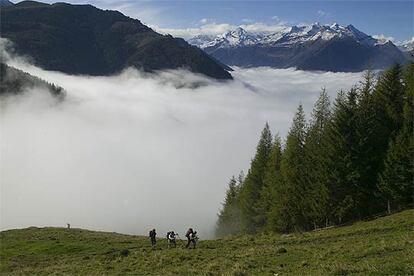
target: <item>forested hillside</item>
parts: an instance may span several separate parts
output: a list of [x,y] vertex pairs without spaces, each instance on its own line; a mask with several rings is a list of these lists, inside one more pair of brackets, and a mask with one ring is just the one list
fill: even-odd
[[217,236],[241,233],[256,233],[262,231],[272,231],[281,232],[304,231],[333,225],[337,225],[365,218],[378,213],[391,212],[413,206],[414,151],[413,130],[414,64],[403,67],[396,65],[381,74],[377,79],[371,71],[366,73],[363,81],[348,91],[340,91],[332,106],[326,91],[322,90],[319,98],[315,104],[309,121],[306,120],[303,108],[299,106],[293,120],[292,125],[284,143],[278,135],[273,136],[267,123],[263,130],[250,168],[245,177],[241,174],[238,178],[232,177],[217,224]]
[[65,3],[50,4],[33,1],[22,1],[16,4],[2,7],[1,11],[1,37],[9,39],[13,44],[13,49],[17,54],[30,57],[34,64],[44,69],[79,75],[111,75],[121,72],[124,68],[133,67],[150,72],[158,70],[183,68],[218,79],[232,79],[231,75],[224,69],[229,69],[196,47],[190,45],[181,38],[174,38],[169,35],[162,35],[157,33],[137,20],[126,16],[119,12],[99,9],[91,5],[73,5]]
[[37,77],[30,75],[30,74],[15,68],[3,63],[0,63],[0,96],[4,95],[8,95],[22,93],[26,89],[31,89],[36,87],[44,90],[49,92],[55,96],[64,97],[65,93],[63,88],[53,84],[47,82]]

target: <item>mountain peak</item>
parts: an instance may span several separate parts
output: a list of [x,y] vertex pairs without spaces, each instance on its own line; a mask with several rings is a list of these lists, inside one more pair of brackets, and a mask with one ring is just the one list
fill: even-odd
[[346,26],[346,29],[351,30],[358,30],[351,24],[350,24]]
[[330,26],[328,27],[331,29],[337,31],[341,29],[343,29],[343,27],[337,23],[336,22],[334,23]]
[[243,28],[239,26],[240,27],[238,27],[233,31],[236,33],[242,33],[240,34],[245,33],[247,32],[243,29]]

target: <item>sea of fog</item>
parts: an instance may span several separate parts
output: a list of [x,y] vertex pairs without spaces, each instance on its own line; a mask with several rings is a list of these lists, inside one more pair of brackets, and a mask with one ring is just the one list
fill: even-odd
[[262,128],[268,121],[274,134],[278,131],[282,137],[286,135],[297,107],[301,102],[308,115],[322,87],[324,86],[333,99],[340,89],[348,89],[360,80],[362,73],[325,73],[265,68],[247,69],[236,68],[233,74],[235,81],[218,82],[184,71],[167,71],[148,76],[130,68],[114,77],[91,77],[66,75],[61,73],[45,71],[18,60],[11,60],[9,64],[61,86],[67,90],[66,99],[60,103],[39,89],[28,91],[23,95],[2,99],[0,115],[0,173],[1,193],[0,228],[7,229],[34,226],[65,226],[69,223],[74,227],[134,234],[147,234],[149,229],[156,228],[162,237],[167,230],[174,230],[182,234],[190,226],[198,230],[202,239],[212,236],[217,214],[221,206],[229,178],[248,168]]

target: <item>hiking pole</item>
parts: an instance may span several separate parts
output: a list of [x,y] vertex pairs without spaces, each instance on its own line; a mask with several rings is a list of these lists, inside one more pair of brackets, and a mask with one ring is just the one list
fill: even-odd
[[178,238],[181,242],[181,245],[184,246],[184,242],[181,238],[178,233],[176,234]]

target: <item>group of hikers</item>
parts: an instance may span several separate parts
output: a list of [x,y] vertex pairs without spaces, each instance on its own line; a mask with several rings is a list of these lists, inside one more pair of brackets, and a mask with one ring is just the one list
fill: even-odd
[[[191,228],[189,228],[185,236],[187,239],[187,243],[185,247],[189,249],[191,244],[192,244],[194,249],[196,248],[196,244],[198,240],[197,231],[195,231]],[[169,231],[166,235],[167,240],[168,244],[168,248],[173,247],[175,248],[177,246],[176,239],[179,238],[179,235],[173,231]],[[157,230],[153,229],[149,232],[150,241],[151,241],[152,248],[155,248],[156,244],[156,231]]]

